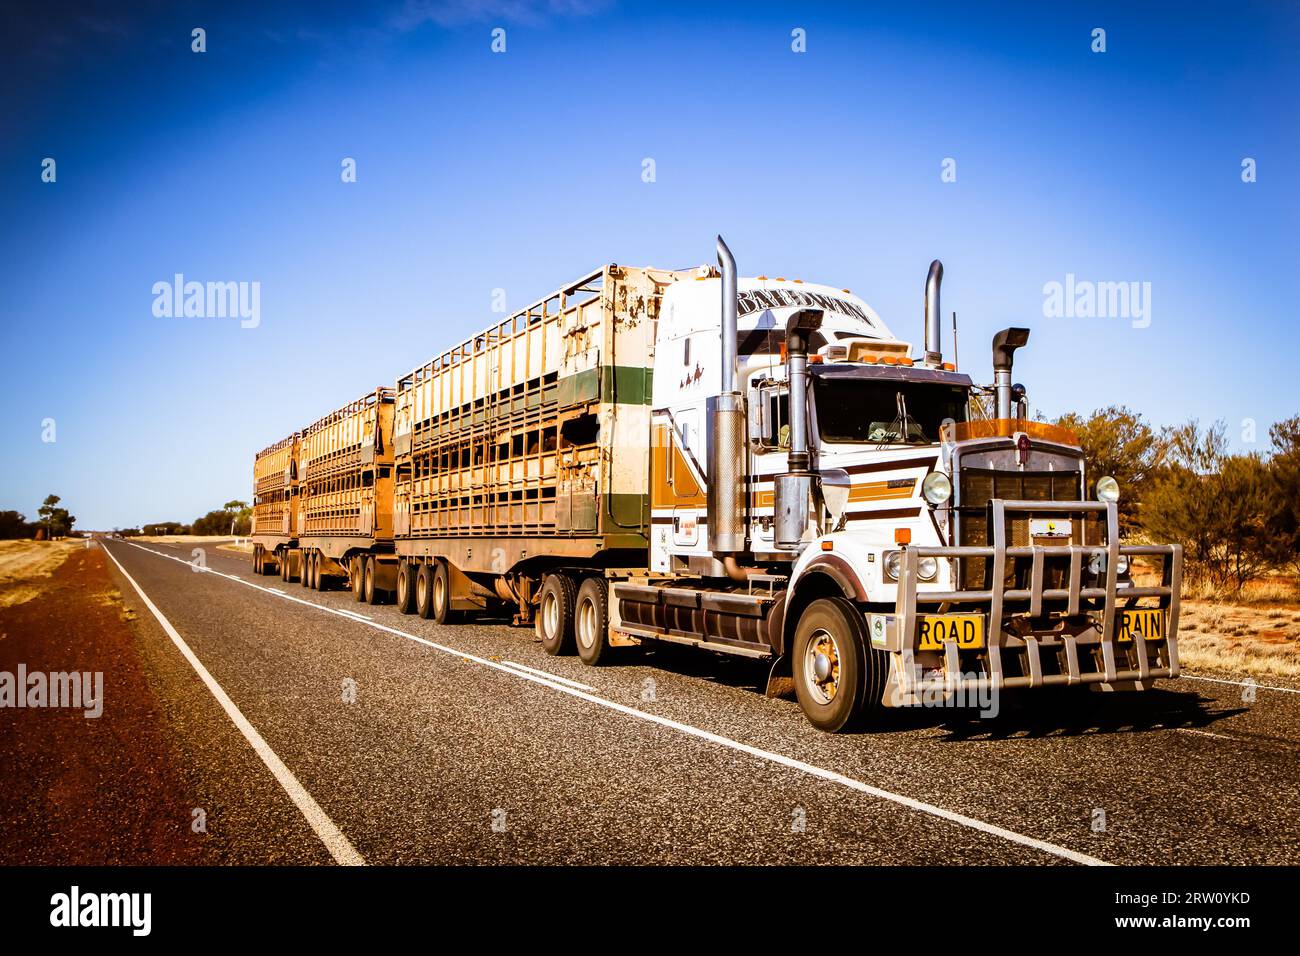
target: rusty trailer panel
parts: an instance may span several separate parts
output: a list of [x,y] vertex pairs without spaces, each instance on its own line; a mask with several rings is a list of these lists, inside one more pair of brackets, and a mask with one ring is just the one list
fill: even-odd
[[298,477],[299,432],[294,433],[257,453],[254,463],[254,504],[251,533],[256,541],[271,550],[280,545],[292,543],[297,533],[297,517],[293,499],[296,493]]
[[335,559],[354,549],[391,550],[392,536],[393,427],[394,389],[382,386],[322,418],[303,430],[300,441],[297,516],[300,547],[320,550]]
[[397,382],[395,411],[396,481],[394,528],[398,554],[445,557],[467,571],[503,573],[525,560],[550,556],[580,561],[647,545],[649,518],[649,425],[655,333],[663,293],[671,284],[696,273],[608,266],[585,276],[417,368]]

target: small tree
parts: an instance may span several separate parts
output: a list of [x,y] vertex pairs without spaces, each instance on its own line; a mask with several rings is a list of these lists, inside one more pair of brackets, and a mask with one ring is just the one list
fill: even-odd
[[1276,566],[1300,572],[1300,416],[1295,416],[1275,424],[1270,430],[1273,447],[1269,465],[1268,498],[1268,548],[1270,558]]
[[1182,544],[1189,575],[1239,592],[1247,582],[1271,564],[1270,513],[1273,507],[1269,463],[1259,455],[1228,455],[1225,428],[1221,422],[1202,430],[1195,420],[1187,424],[1167,431],[1168,462],[1153,480],[1139,510],[1143,528],[1152,539]]
[[1086,417],[1076,413],[1069,413],[1058,418],[1055,423],[1074,432],[1079,438],[1084,455],[1088,487],[1085,492],[1090,498],[1097,479],[1108,474],[1117,479],[1122,487],[1118,508],[1121,534],[1127,537],[1138,525],[1138,511],[1150,479],[1160,465],[1165,455],[1166,439],[1154,431],[1141,415],[1123,406],[1110,406],[1094,411]]
[[10,539],[29,538],[33,536],[37,526],[29,522],[22,513],[12,510],[0,511],[0,539],[6,540]]
[[67,536],[71,531],[76,519],[66,509],[58,507],[61,497],[52,494],[47,497],[42,505],[38,510],[41,524],[45,529],[47,538],[52,539]]

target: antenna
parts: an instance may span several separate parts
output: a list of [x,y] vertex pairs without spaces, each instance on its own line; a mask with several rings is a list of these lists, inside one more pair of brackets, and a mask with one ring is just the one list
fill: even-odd
[[953,362],[954,370],[959,369],[958,358],[958,342],[957,319],[957,314],[954,310],[952,314],[953,346]]

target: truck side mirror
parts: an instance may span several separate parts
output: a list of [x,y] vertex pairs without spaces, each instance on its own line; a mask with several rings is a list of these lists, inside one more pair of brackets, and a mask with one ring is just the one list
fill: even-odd
[[830,517],[830,528],[833,530],[839,527],[848,504],[851,482],[848,473],[842,469],[824,469],[819,472],[821,496]]

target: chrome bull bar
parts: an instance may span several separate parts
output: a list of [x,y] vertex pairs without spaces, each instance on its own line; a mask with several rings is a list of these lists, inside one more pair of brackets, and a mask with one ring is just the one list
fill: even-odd
[[[1176,640],[1182,573],[1181,545],[1120,545],[1116,503],[1093,501],[1033,501],[993,499],[992,546],[906,546],[901,551],[894,619],[886,631],[884,649],[895,655],[897,687],[904,696],[936,686],[948,691],[1086,684],[1109,684],[1177,677],[1180,670]],[[985,639],[985,673],[969,676],[961,673],[959,649],[955,640],[943,641],[944,676],[939,680],[922,680],[915,662],[921,608],[945,604],[988,605]],[[1106,545],[1007,546],[1007,515],[1026,512],[1059,514],[1104,512],[1106,527]],[[1083,601],[1102,600],[1101,624],[1085,635],[1009,635],[1004,628],[1011,616],[1006,613],[1007,602],[1028,603],[1027,611],[1018,612],[1021,617],[1040,618],[1046,608],[1070,618],[1079,615]],[[918,565],[923,558],[990,558],[989,589],[918,592]],[[1156,597],[1167,616],[1163,654],[1154,662],[1149,658],[1146,637],[1135,630],[1131,636],[1136,668],[1128,661],[1127,648],[1118,646],[1119,600]],[[1118,587],[1118,560],[1121,555],[1163,557],[1161,585]],[[1069,557],[1068,587],[1045,588],[1045,560],[1050,557]],[[1006,588],[1005,582],[1008,559],[1030,558],[1030,579],[1028,588]],[[1104,586],[1083,587],[1083,571],[1090,556],[1106,555]],[[1028,673],[1005,675],[1003,655],[1008,650],[1024,654]],[[1102,652],[1101,668],[1091,671],[1080,668],[1080,650],[1098,646]],[[1057,673],[1043,671],[1043,647],[1065,651]]]

